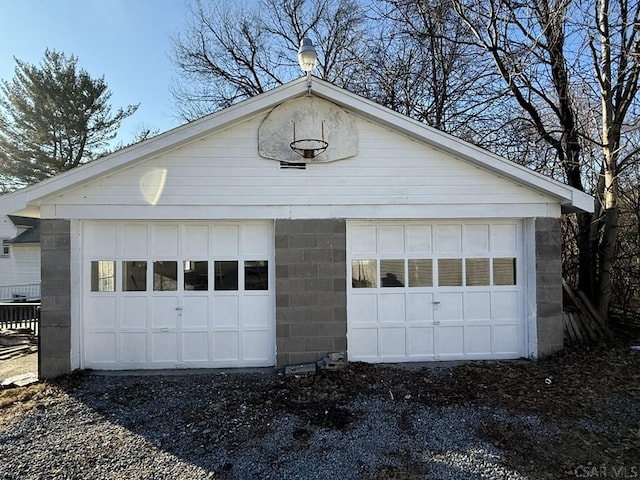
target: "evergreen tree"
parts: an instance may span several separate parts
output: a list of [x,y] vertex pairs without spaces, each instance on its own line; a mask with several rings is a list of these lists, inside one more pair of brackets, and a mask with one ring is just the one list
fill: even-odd
[[84,70],[78,68],[77,57],[47,49],[40,67],[16,59],[15,75],[12,81],[3,80],[0,84],[0,177],[5,183],[5,190],[32,184],[66,171],[97,158],[100,153],[115,136],[122,121],[136,111],[138,105],[131,105],[112,114],[109,102],[111,94],[103,77],[94,79]]

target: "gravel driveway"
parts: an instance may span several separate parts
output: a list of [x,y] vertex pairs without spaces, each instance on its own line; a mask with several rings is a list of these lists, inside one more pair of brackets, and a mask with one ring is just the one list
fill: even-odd
[[[539,374],[540,364],[497,362],[468,367],[410,370],[354,364],[344,370],[311,377],[286,378],[270,370],[265,371],[170,375],[112,376],[77,374],[55,383],[35,385],[20,398],[0,411],[0,478],[5,479],[296,479],[479,479],[576,478],[578,464],[556,452],[557,461],[546,461],[540,455],[550,455],[567,442],[566,424],[527,408],[507,408],[496,390],[492,392],[485,376],[508,373],[517,382],[520,371],[542,381],[539,388],[551,388]],[[629,443],[624,437],[640,425],[640,400],[616,396],[622,415],[635,415],[629,427],[582,418],[581,439],[590,431]],[[575,451],[585,450],[584,439]]]

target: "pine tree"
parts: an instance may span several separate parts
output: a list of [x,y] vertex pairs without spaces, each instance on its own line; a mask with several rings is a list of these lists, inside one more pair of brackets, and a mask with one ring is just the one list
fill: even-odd
[[5,189],[26,186],[66,171],[97,158],[101,151],[115,136],[122,121],[136,111],[138,105],[131,105],[112,114],[108,101],[112,95],[103,77],[93,79],[85,70],[78,68],[77,57],[46,49],[41,66],[33,66],[16,58],[15,77],[10,81],[3,80],[0,84],[0,178],[4,179]]

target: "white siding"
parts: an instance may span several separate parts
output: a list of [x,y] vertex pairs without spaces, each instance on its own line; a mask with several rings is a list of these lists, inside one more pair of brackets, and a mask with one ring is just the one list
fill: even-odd
[[[0,256],[0,287],[4,286],[23,285],[40,283],[40,246],[32,244],[10,244],[10,257],[4,257]],[[7,216],[0,216],[0,242],[4,239],[11,239],[17,236],[19,233],[17,228]]]
[[21,285],[40,283],[40,245],[16,245],[12,244],[9,258],[0,256],[0,286]]
[[17,229],[11,220],[6,216],[0,216],[0,239],[7,239],[14,238],[17,234]]
[[360,136],[360,152],[356,157],[331,163],[311,164],[304,170],[282,170],[278,162],[258,157],[258,131],[263,115],[110,176],[75,189],[50,201],[43,209],[43,216],[82,218],[184,218],[185,206],[190,207],[187,218],[297,218],[327,216],[354,218],[434,218],[559,216],[557,201],[490,173],[438,150],[359,118],[357,124]]

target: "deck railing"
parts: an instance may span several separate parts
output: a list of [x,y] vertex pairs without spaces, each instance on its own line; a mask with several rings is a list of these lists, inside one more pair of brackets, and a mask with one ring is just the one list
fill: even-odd
[[32,334],[37,336],[39,331],[40,310],[41,302],[34,302],[30,303],[24,302],[4,302],[0,304],[0,330],[3,329],[15,330],[20,329],[30,329]]

